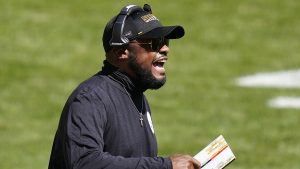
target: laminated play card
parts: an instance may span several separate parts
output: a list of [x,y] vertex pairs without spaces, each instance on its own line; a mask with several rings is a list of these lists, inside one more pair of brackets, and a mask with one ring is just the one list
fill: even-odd
[[230,163],[234,160],[236,159],[236,158],[231,149],[227,143],[222,135],[221,135],[218,137],[212,142],[197,154],[193,157],[196,159],[201,163],[201,169],[222,169],[224,168]]

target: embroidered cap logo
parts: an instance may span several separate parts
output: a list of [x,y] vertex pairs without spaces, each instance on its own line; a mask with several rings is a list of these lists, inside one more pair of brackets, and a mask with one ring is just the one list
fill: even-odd
[[151,14],[148,14],[141,17],[141,19],[147,23],[151,21],[155,20],[159,21],[155,16]]

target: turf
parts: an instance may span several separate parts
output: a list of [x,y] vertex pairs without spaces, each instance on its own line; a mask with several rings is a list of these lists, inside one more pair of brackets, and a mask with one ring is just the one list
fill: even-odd
[[[288,89],[245,88],[236,86],[234,80],[241,76],[264,71],[273,71],[299,68],[300,2],[296,0],[281,1],[277,0],[246,0],[242,1],[230,0],[223,1],[213,0],[194,1],[190,0],[166,1],[151,1],[154,14],[166,25],[177,24],[184,25],[186,32],[185,38],[171,42],[170,58],[167,63],[168,83],[159,91],[147,91],[146,94],[152,107],[154,125],[159,145],[159,155],[166,156],[175,153],[195,154],[221,133],[229,143],[238,159],[227,168],[245,169],[266,168],[278,169],[285,168],[299,168],[300,148],[299,120],[300,114],[298,109],[279,109],[269,108],[265,103],[271,98],[282,95],[299,96],[300,90]],[[36,169],[47,168],[52,143],[62,107],[71,91],[83,80],[94,74],[101,68],[104,54],[101,42],[102,32],[106,22],[126,4],[135,3],[141,5],[146,2],[141,0],[127,1],[67,0],[63,1],[13,0],[0,0],[0,114],[0,169]]]

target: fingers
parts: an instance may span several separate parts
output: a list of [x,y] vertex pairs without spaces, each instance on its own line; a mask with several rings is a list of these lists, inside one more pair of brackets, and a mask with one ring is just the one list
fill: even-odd
[[173,169],[199,169],[201,165],[199,161],[198,161],[192,157],[188,155],[174,155],[170,157],[171,161],[172,161]]
[[200,169],[201,165],[201,163],[197,160],[192,157],[191,156],[193,164],[195,168],[196,169]]

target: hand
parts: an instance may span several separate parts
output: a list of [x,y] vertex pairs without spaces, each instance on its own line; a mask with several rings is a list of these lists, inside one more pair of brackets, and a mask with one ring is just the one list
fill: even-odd
[[172,162],[173,169],[200,169],[200,165],[201,166],[200,162],[195,159],[192,157],[188,155],[181,155],[177,154],[179,155],[172,155],[170,158]]

